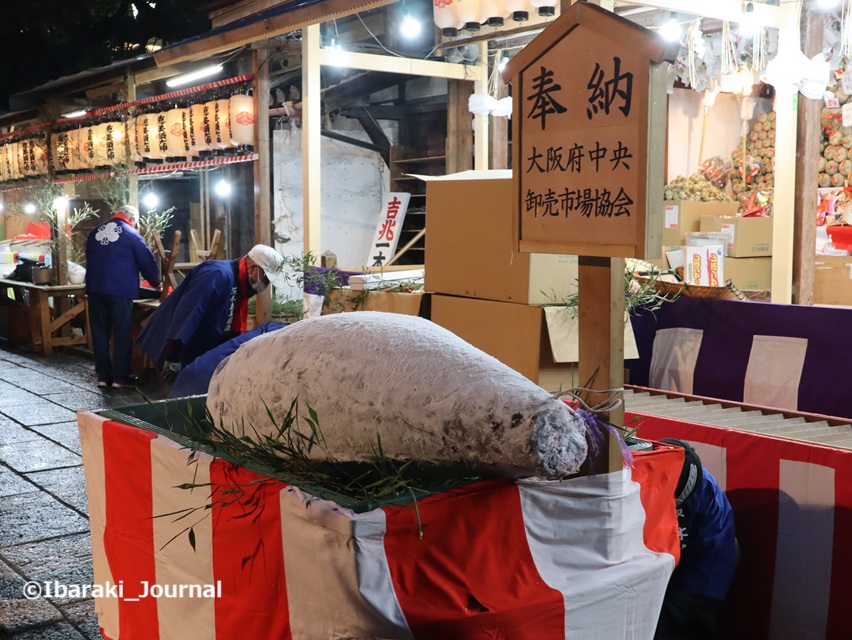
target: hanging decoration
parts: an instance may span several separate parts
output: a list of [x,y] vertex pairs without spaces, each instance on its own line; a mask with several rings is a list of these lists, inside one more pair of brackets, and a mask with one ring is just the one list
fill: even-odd
[[441,30],[443,37],[454,37],[458,35],[459,30],[464,26],[464,22],[458,16],[456,0],[434,0],[433,12],[435,25]]
[[[98,168],[124,166],[130,161],[139,164],[171,158],[186,160],[179,166],[213,166],[217,164],[254,161],[258,156],[245,153],[245,148],[255,145],[256,110],[253,97],[246,86],[252,79],[252,75],[244,75],[159,96],[91,111],[79,119],[63,118],[51,123],[40,123],[0,136],[0,184],[30,177],[94,170]],[[214,159],[200,163],[188,163],[191,156],[197,157],[205,152],[214,153]],[[89,175],[68,177],[62,181],[90,179]],[[190,95],[185,104],[175,104],[174,99]],[[148,173],[160,170],[145,166]]]
[[255,126],[256,119],[255,114],[254,100],[251,95],[240,94],[236,94],[230,97],[229,106],[231,136],[235,144],[245,146],[254,146]]
[[722,75],[732,74],[738,71],[739,64],[738,63],[736,45],[731,30],[729,21],[723,21],[722,28],[722,43],[721,66],[721,71]]
[[844,2],[842,7],[840,28],[841,40],[840,53],[842,58],[848,59],[852,57],[852,2]]
[[189,141],[190,155],[195,156],[199,156],[202,152],[207,151],[211,148],[208,141],[209,135],[206,126],[205,114],[206,104],[193,104],[190,108],[190,136]]
[[171,157],[187,157],[189,150],[186,145],[184,131],[184,116],[186,109],[176,107],[165,113],[166,145],[166,156]]

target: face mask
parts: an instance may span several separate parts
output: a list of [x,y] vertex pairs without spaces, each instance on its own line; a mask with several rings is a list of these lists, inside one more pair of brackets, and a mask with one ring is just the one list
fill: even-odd
[[267,289],[268,284],[264,282],[262,278],[260,278],[256,281],[251,282],[251,286],[256,293],[260,293]]

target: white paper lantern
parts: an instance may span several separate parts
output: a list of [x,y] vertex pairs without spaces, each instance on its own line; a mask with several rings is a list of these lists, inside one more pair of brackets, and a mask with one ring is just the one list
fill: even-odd
[[107,164],[111,165],[116,164],[122,165],[126,164],[127,156],[127,139],[124,122],[120,120],[115,120],[106,123],[105,147]]
[[198,156],[200,152],[210,150],[210,145],[207,139],[209,135],[206,131],[205,110],[206,104],[192,104],[189,110],[190,114],[189,145],[191,155]]
[[0,148],[0,181],[5,182],[11,180],[7,158],[7,151],[6,146],[4,143]]
[[80,144],[80,136],[81,128],[77,127],[67,131],[68,161],[66,165],[67,169],[75,171],[85,168],[82,162],[82,152]]
[[458,30],[464,26],[464,22],[459,19],[457,8],[457,0],[434,0],[433,11],[434,21],[437,27],[441,29],[443,37],[454,37],[458,35]]
[[217,146],[221,149],[227,148],[235,145],[231,134],[230,115],[230,104],[229,99],[222,99],[216,101],[217,139]]
[[[160,158],[165,158],[168,154],[168,134],[166,120],[167,122],[167,112],[156,112],[153,121],[156,128],[156,148]],[[149,121],[149,126],[151,126],[151,121]]]
[[17,149],[18,165],[21,177],[26,177],[35,174],[31,165],[30,147],[29,149],[30,141],[26,139],[18,141],[16,149]]
[[31,154],[34,166],[34,171],[36,175],[48,175],[48,149],[46,136],[40,136],[31,140]]
[[256,117],[255,116],[254,99],[251,95],[238,94],[231,97],[229,101],[230,126],[233,142],[238,145],[254,146],[254,142]]
[[555,14],[555,10],[556,0],[531,0],[531,4],[538,9],[538,15],[542,17],[553,17]]
[[504,17],[507,13],[504,0],[480,0],[481,8],[481,14],[480,19],[490,27],[502,27],[504,24]]
[[107,123],[101,123],[91,127],[92,131],[92,135],[89,141],[92,147],[93,152],[89,151],[90,165],[92,168],[104,166],[109,164],[107,154],[107,144],[108,130]]
[[188,154],[188,148],[186,147],[184,131],[183,116],[186,109],[176,108],[167,111],[165,121],[167,145],[166,155],[170,157],[186,157]]
[[137,117],[130,117],[125,120],[126,141],[129,150],[131,162],[138,163],[143,162],[143,158],[139,152],[138,148],[137,125]]
[[210,149],[223,149],[232,146],[230,131],[229,102],[226,98],[222,100],[216,100],[205,103],[204,107],[205,125],[207,129],[205,141],[209,141]]
[[513,21],[518,22],[523,22],[529,20],[529,11],[531,7],[530,0],[504,0],[506,10],[512,14]]
[[[139,138],[137,142],[140,154],[147,159],[161,159],[165,157],[166,146],[165,127],[165,114],[155,113],[140,114],[137,118],[137,134]],[[159,125],[162,119],[162,127]]]
[[19,165],[18,142],[12,142],[7,145],[9,150],[9,162],[11,178],[14,180],[20,179],[22,176]]
[[457,0],[457,11],[459,19],[464,23],[464,29],[471,32],[480,31],[481,9],[480,0]]

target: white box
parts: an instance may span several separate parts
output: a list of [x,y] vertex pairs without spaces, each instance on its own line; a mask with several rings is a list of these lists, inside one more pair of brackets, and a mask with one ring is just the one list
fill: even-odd
[[724,286],[724,257],[722,244],[696,247],[690,246],[685,247],[684,279],[687,284],[718,287]]

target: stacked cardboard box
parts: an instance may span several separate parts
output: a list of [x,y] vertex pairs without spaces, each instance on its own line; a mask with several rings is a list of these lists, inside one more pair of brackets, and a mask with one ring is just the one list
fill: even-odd
[[[513,186],[510,171],[471,171],[427,180],[427,239],[425,287],[431,294],[431,319],[547,389],[568,388],[580,384],[576,371],[577,349],[576,315],[570,308],[541,306],[563,302],[577,291],[577,256],[530,254],[516,252],[512,210]],[[625,357],[637,357],[632,332],[628,321],[625,328]]]

